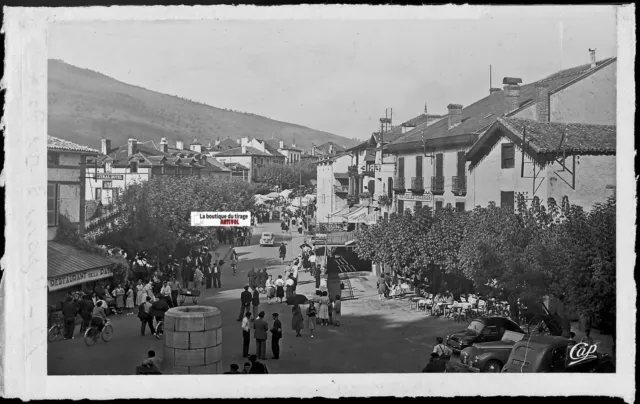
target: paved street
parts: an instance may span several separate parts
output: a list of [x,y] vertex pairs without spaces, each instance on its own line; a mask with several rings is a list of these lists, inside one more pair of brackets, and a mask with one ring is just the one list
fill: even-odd
[[[266,305],[266,297],[259,308],[265,311],[267,319],[272,322],[271,313],[278,312],[284,328],[280,360],[267,360],[271,373],[326,373],[419,372],[426,363],[437,336],[443,336],[465,326],[445,319],[427,317],[423,314],[410,311],[406,301],[378,301],[375,280],[371,276],[351,279],[355,299],[344,302],[341,326],[316,327],[314,339],[309,338],[308,330],[303,331],[304,338],[295,338],[295,332],[291,328],[291,307],[283,304]],[[101,342],[92,347],[87,347],[79,336],[70,341],[59,340],[49,344],[48,357],[48,371],[50,375],[117,374],[134,374],[136,365],[146,357],[147,350],[152,349],[161,354],[163,342],[150,335],[143,337],[139,335],[140,323],[136,316],[112,316],[115,337],[109,343]],[[231,276],[228,265],[222,279],[223,289],[206,289],[198,304],[215,306],[221,309],[223,318],[223,362],[226,369],[231,362],[242,365],[240,324],[237,320],[241,288],[248,283],[247,273],[252,267],[265,268],[275,276],[284,273],[284,266],[278,261],[278,247],[261,247],[257,245],[261,232],[266,231],[276,232],[276,242],[284,241],[288,243],[288,258],[292,258],[293,250],[298,253],[302,238],[295,233],[293,240],[280,232],[278,223],[269,223],[255,229],[251,247],[235,247],[240,257],[237,276]],[[308,273],[300,273],[298,293],[311,296],[316,286]],[[228,252],[229,246],[221,246],[219,251]],[[271,357],[269,340],[267,358]],[[256,351],[252,340],[251,351]]]

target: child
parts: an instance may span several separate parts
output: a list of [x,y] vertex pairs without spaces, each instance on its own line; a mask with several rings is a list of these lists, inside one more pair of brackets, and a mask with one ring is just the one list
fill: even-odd
[[341,309],[341,304],[340,295],[336,295],[335,301],[333,303],[333,323],[335,326],[339,326],[340,321]]
[[316,309],[313,302],[310,302],[307,311],[308,322],[307,320],[309,330],[311,338],[313,338],[314,337],[313,333],[315,328],[316,320]]

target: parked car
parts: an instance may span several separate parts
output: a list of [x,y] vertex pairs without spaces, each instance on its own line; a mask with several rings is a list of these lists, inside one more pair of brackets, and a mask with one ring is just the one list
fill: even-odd
[[508,358],[515,343],[523,339],[526,335],[516,332],[510,331],[506,331],[502,337],[501,340],[474,344],[470,347],[464,348],[460,354],[460,359],[462,364],[472,368],[471,371],[488,372],[496,373],[501,371]]
[[471,321],[466,329],[448,336],[446,340],[446,345],[450,347],[454,353],[458,354],[464,349],[476,343],[481,343],[495,341],[500,341],[506,331],[512,331],[524,334],[526,333],[514,322],[508,318],[495,316],[490,317],[482,316]]
[[507,362],[503,368],[503,372],[533,373],[554,372],[599,373],[615,373],[615,366],[611,357],[605,353],[598,352],[598,344],[579,343],[564,337],[554,336],[532,336],[515,343]]
[[275,242],[275,236],[274,234],[269,232],[264,232],[266,233],[262,233],[260,240],[260,246],[273,246]]

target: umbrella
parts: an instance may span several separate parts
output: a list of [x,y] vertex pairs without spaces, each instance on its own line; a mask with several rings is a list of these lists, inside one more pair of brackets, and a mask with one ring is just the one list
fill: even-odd
[[304,243],[301,245],[300,246],[301,249],[304,249],[306,247],[311,248],[311,245],[310,245],[305,242],[306,243]]
[[288,305],[296,305],[294,304],[302,305],[306,304],[310,300],[304,295],[297,294],[293,296],[286,299],[287,306]]

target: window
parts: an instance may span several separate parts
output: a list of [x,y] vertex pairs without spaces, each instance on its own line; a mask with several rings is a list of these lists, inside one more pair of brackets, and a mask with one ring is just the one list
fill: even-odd
[[507,144],[502,144],[501,153],[501,165],[502,169],[514,168],[515,162],[515,149],[513,143],[509,143]]
[[435,207],[436,211],[439,210],[441,210],[443,207],[443,201],[436,201],[435,203]]
[[457,153],[457,173],[458,177],[462,178],[465,177],[466,170],[466,166],[465,153],[464,151]]
[[100,188],[96,188],[95,191],[95,200],[100,201],[102,198],[102,189]]
[[404,157],[400,157],[398,160],[398,175],[400,178],[404,178]]
[[325,203],[326,201],[326,197],[323,193],[322,198],[322,203]]
[[104,189],[108,189],[112,188],[112,181],[103,181],[103,183],[102,188]]
[[374,180],[370,180],[368,183],[367,188],[368,192],[373,196],[375,192],[375,182]]
[[384,220],[387,221],[388,221],[388,216],[389,218],[388,212],[384,212]]
[[438,153],[437,155],[436,153],[436,159],[435,176],[438,177],[442,177],[443,175],[443,155],[442,153]]
[[389,198],[391,199],[393,196],[393,178],[389,177],[388,180],[387,193]]
[[501,191],[501,202],[500,206],[507,209],[513,210],[514,208],[514,192],[512,191],[507,192],[503,191]]
[[456,211],[459,212],[464,212],[465,210],[465,202],[456,202]]
[[109,163],[105,163],[105,172],[111,172],[112,170],[112,163],[108,162]]
[[61,163],[59,161],[60,159],[60,155],[57,153],[48,153],[48,166],[57,166]]
[[423,156],[416,156],[416,177],[420,178],[423,177]]
[[58,202],[59,194],[59,189],[58,184],[53,184],[49,183],[47,189],[47,197],[48,219],[48,226],[58,226],[59,208],[59,200]]
[[264,163],[264,158],[261,158],[260,160],[260,164],[263,165]]
[[397,208],[397,212],[400,214],[403,214],[404,210],[404,201],[400,200],[398,200]]
[[130,161],[130,173],[136,173],[138,172],[137,168],[137,162],[132,161],[131,163]]
[[418,201],[415,204],[415,208],[416,210],[420,208],[422,208],[422,202]]

